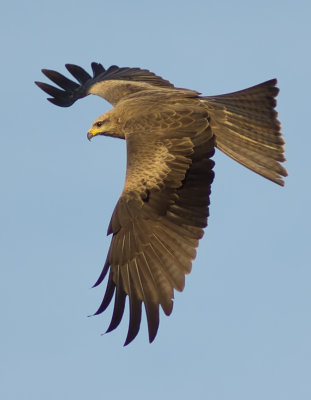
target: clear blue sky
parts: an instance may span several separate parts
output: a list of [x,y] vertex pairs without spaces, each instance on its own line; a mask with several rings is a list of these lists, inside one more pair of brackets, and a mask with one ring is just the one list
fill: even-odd
[[[310,1],[176,1],[37,1],[24,2],[13,0],[2,5],[0,19],[1,66],[0,227],[1,237],[0,302],[1,318],[0,341],[0,398],[5,400],[134,399],[293,400],[309,400],[311,396],[311,358],[310,165],[310,94],[311,90],[310,45]],[[102,316],[87,318],[99,305],[106,285],[91,289],[101,270],[110,241],[106,236],[106,229],[115,203],[122,189],[125,170],[125,142],[100,137],[88,143],[85,135],[92,121],[111,106],[97,96],[85,98],[66,110],[45,101],[46,96],[32,82],[43,79],[41,67],[65,72],[64,63],[75,63],[88,69],[93,60],[107,67],[112,64],[148,68],[179,86],[195,89],[207,94],[219,94],[245,88],[277,76],[280,89],[278,110],[287,144],[287,168],[290,174],[283,189],[245,169],[219,153],[215,154],[216,176],[212,190],[209,225],[201,244],[184,292],[176,295],[174,311],[169,319],[162,314],[158,336],[152,345],[148,344],[145,318],[140,334],[130,346],[122,347],[127,331],[127,313],[119,329],[101,337],[108,325],[111,309]]]

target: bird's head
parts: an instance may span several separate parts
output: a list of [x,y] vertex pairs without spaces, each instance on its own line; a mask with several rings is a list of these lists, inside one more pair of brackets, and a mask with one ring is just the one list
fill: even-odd
[[109,113],[105,113],[99,117],[92,123],[91,127],[88,132],[87,137],[90,141],[94,136],[100,135],[111,136],[118,136],[116,131],[116,127],[111,118],[110,117]]

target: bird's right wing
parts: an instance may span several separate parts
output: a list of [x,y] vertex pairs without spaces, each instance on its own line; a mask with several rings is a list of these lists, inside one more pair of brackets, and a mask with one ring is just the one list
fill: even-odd
[[115,294],[114,310],[108,331],[115,329],[120,322],[123,315],[126,296],[129,296],[130,314],[129,329],[125,344],[131,342],[137,334],[140,326],[142,304],[144,304],[147,317],[150,342],[156,335],[159,323],[159,304],[168,316],[172,310],[173,290],[183,291],[185,280],[185,274],[190,273],[192,261],[195,257],[199,240],[203,235],[203,229],[207,223],[210,189],[214,174],[212,170],[214,163],[210,158],[214,152],[214,139],[209,128],[206,111],[200,111],[203,115],[202,119],[192,118],[190,110],[188,115],[174,115],[171,124],[180,125],[171,135],[167,130],[155,134],[147,131],[130,135],[126,138],[127,144],[128,161],[126,180],[123,192],[115,208],[108,231],[113,235],[106,263],[100,277],[95,285],[101,283],[109,270],[109,275],[106,292],[102,303],[96,314],[103,312],[107,307]]
[[90,94],[94,94],[102,97],[115,106],[122,98],[128,95],[145,89],[160,88],[175,88],[170,82],[156,75],[148,70],[137,68],[120,68],[114,65],[106,69],[99,63],[92,62],[91,66],[93,72],[92,76],[82,68],[73,64],[66,64],[66,68],[78,82],[72,80],[53,70],[43,69],[42,72],[46,76],[54,83],[61,88],[58,88],[49,84],[41,82],[35,82],[41,89],[51,96],[48,100],[54,104],[63,107],[71,106],[77,100]]

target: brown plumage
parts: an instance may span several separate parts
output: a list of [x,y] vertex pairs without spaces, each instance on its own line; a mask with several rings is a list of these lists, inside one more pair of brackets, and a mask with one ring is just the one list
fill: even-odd
[[206,97],[195,91],[177,88],[167,81],[146,70],[135,68],[120,68],[113,66],[106,70],[100,64],[92,63],[93,77],[77,65],[65,65],[79,83],[73,81],[54,71],[43,70],[44,74],[62,89],[40,82],[35,83],[53,97],[48,99],[54,104],[65,107],[71,105],[78,99],[90,94],[100,95],[115,107],[96,119],[88,133],[88,139],[100,134],[125,139],[127,143],[127,171],[123,191],[113,213],[108,230],[113,235],[105,266],[95,286],[100,285],[109,271],[107,287],[102,303],[95,314],[100,314],[106,309],[114,297],[114,310],[108,332],[116,328],[120,322],[124,312],[126,297],[129,297],[130,316],[129,327],[125,345],[135,338],[139,330],[143,303],[146,312],[150,343],[156,338],[159,322],[159,305],[167,316],[172,312],[174,290],[182,291],[185,284],[185,274],[190,273],[196,250],[207,223],[214,163],[211,159],[216,147],[232,158],[253,171],[280,185],[284,185],[282,178],[288,174],[280,162],[284,161],[284,144],[275,108],[278,91],[275,80],[271,80],[245,90],[225,95]]

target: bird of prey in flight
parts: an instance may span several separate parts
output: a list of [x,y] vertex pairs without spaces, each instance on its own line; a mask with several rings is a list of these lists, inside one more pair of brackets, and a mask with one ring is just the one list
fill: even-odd
[[173,307],[174,290],[183,291],[185,284],[185,274],[190,273],[197,247],[207,225],[214,163],[211,158],[217,148],[247,168],[280,185],[284,185],[283,177],[287,176],[287,172],[281,164],[284,160],[284,144],[275,108],[278,91],[276,79],[233,93],[215,96],[203,96],[197,91],[174,87],[171,83],[145,69],[110,67],[106,70],[100,63],[92,63],[92,76],[81,67],[67,63],[66,68],[75,77],[74,81],[55,71],[43,69],[42,73],[59,87],[40,82],[35,83],[52,97],[47,100],[61,107],[69,107],[77,100],[91,94],[101,96],[115,107],[96,119],[87,134],[88,139],[101,135],[125,139],[127,146],[127,168],[124,188],[115,208],[108,229],[108,234],[112,234],[111,245],[101,274],[94,286],[99,285],[108,273],[107,287],[101,305],[95,314],[103,313],[114,297],[114,307],[108,333],[119,325],[123,315],[127,295],[129,299],[129,327],[125,345],[129,344],[136,336],[140,327],[143,303],[146,313],[150,343],[155,339],[159,324],[159,305],[166,315],[170,315]]

